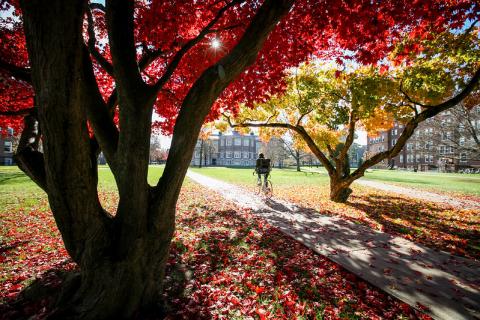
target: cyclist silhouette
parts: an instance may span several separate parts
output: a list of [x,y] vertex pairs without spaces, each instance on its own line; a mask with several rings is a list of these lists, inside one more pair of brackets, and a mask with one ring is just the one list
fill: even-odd
[[264,187],[268,187],[267,181],[269,174],[271,170],[270,164],[271,160],[269,159],[265,159],[264,154],[260,153],[256,161],[255,173],[256,172],[258,176],[258,178],[257,183],[259,187],[262,183],[262,174],[264,177]]

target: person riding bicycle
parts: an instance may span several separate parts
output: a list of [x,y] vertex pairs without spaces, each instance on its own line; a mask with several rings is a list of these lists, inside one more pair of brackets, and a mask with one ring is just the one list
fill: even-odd
[[271,160],[269,159],[265,159],[264,154],[260,153],[256,161],[256,165],[255,170],[258,176],[257,184],[260,186],[262,182],[261,176],[263,175],[264,177],[264,186],[268,188],[268,177],[271,170],[270,164]]

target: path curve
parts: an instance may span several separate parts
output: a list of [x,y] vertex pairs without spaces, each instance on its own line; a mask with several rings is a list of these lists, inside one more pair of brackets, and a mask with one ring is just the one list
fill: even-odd
[[412,198],[431,202],[447,204],[456,208],[463,209],[480,210],[480,203],[474,201],[452,197],[431,192],[388,184],[376,181],[360,179],[355,181],[357,183],[364,186],[371,187],[381,190],[395,193],[403,195]]
[[239,187],[188,170],[187,176],[194,181],[214,191],[243,208],[249,208],[272,225],[314,251],[327,257],[365,280],[414,307],[429,314],[434,318],[443,320],[460,319],[480,319],[480,261],[459,257],[412,242],[400,237],[396,237],[337,217],[325,216],[311,209],[299,207],[291,203],[274,199],[264,202],[257,196]]

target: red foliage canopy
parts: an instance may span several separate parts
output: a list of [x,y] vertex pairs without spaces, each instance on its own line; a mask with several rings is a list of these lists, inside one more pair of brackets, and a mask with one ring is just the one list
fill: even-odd
[[[210,113],[210,119],[217,117],[222,109],[232,109],[239,102],[251,103],[283,89],[282,79],[286,70],[314,56],[335,59],[340,63],[345,59],[354,59],[363,64],[376,63],[387,55],[396,43],[406,37],[421,38],[448,28],[460,28],[467,19],[478,19],[480,7],[476,0],[400,0],[396,1],[366,0],[341,1],[335,0],[297,0],[289,14],[280,22],[271,34],[257,58],[256,63],[248,69],[225,90]],[[228,0],[183,1],[178,0],[162,1],[136,1],[136,42],[139,67],[145,80],[152,84],[163,78],[167,80],[158,96],[154,111],[163,119],[153,124],[165,133],[170,133],[184,97],[194,82],[204,70],[222,58],[237,42],[263,1]],[[34,94],[29,80],[28,57],[22,29],[22,18],[16,1],[0,0],[1,17],[0,22],[0,115],[0,127],[10,126],[19,129],[22,111],[32,108]],[[106,101],[114,95],[115,80],[108,69],[110,58],[108,40],[103,6],[93,2],[90,7],[93,30],[89,28],[89,14],[85,15],[84,31],[86,44],[97,51],[92,53],[98,85]],[[216,46],[211,45],[215,38]]]

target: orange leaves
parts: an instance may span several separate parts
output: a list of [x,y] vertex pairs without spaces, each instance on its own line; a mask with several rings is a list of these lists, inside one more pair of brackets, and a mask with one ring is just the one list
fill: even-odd
[[334,203],[328,200],[328,188],[324,186],[277,186],[275,190],[276,195],[289,201],[297,203],[304,207],[316,209],[322,214],[331,215],[337,215],[343,218],[395,235],[458,255],[474,258],[480,258],[479,242],[480,236],[480,214],[472,210],[455,209],[450,207],[402,197],[382,191],[373,190],[365,187],[354,186],[354,193],[347,204]]
[[372,135],[378,134],[379,132],[387,130],[393,127],[394,119],[392,114],[387,112],[382,108],[377,108],[371,116],[362,120],[362,123],[368,133]]

